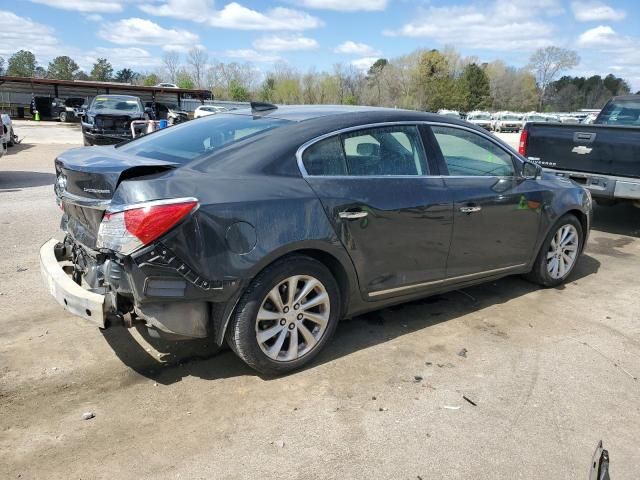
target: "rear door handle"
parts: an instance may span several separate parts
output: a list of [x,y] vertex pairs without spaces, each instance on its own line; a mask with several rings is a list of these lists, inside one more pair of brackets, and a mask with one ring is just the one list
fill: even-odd
[[339,213],[339,218],[350,220],[363,218],[367,216],[369,212],[363,211],[343,211]]
[[460,207],[460,212],[465,213],[472,213],[476,212],[481,211],[482,207],[478,206],[466,206],[464,207]]

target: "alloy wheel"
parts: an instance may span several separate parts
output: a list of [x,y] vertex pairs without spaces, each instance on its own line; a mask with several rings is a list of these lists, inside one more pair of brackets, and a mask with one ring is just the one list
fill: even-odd
[[263,352],[272,360],[286,362],[295,360],[307,354],[317,346],[326,331],[330,316],[330,298],[324,285],[316,278],[306,275],[296,275],[283,280],[270,290],[264,299],[256,317],[255,330],[258,344]]
[[572,224],[565,224],[558,229],[549,246],[547,253],[547,270],[550,276],[554,279],[559,279],[564,277],[572,270],[578,254],[579,240],[577,229]]

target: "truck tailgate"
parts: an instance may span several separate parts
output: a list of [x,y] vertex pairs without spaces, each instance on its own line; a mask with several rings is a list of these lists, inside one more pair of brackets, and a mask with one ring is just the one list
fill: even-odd
[[546,168],[625,177],[640,177],[640,127],[618,126],[563,124],[529,123],[528,128],[528,138],[526,156]]

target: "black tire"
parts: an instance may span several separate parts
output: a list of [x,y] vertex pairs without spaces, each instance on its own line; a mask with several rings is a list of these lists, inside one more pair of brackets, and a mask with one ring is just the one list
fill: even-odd
[[67,119],[67,113],[65,111],[61,111],[59,115],[59,121],[63,123],[66,123]]
[[89,139],[85,136],[83,136],[83,142],[84,146],[93,146],[93,145]]
[[[231,348],[248,366],[265,375],[279,375],[294,371],[308,364],[322,350],[333,334],[340,317],[340,293],[337,283],[330,271],[321,263],[312,258],[301,255],[293,255],[278,261],[265,269],[256,276],[242,296],[235,309],[226,331],[226,340]],[[279,284],[293,275],[307,275],[319,280],[329,296],[330,304],[329,318],[323,334],[316,344],[309,352],[292,361],[274,360],[266,355],[262,350],[256,337],[256,323],[258,312],[270,291]]]
[[[566,214],[559,219],[550,230],[545,240],[542,245],[531,270],[525,277],[530,281],[544,287],[548,288],[557,286],[565,282],[572,273],[579,260],[579,257],[582,251],[584,240],[584,234],[582,224],[574,214]],[[578,242],[576,258],[566,273],[560,278],[553,278],[549,272],[547,266],[547,255],[554,237],[560,228],[568,224],[574,226],[578,235]]]
[[12,147],[15,145],[14,136],[14,132],[12,128],[11,129],[9,133],[9,140],[7,144],[8,147]]

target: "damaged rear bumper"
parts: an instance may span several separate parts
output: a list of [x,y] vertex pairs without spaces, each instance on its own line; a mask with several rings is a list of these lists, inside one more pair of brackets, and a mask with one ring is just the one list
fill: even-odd
[[50,239],[40,249],[40,265],[42,275],[50,293],[60,305],[73,314],[83,318],[100,327],[105,329],[106,322],[105,299],[104,295],[92,292],[75,283],[65,271],[62,263],[58,261],[55,252],[55,247],[59,242],[55,239]]

